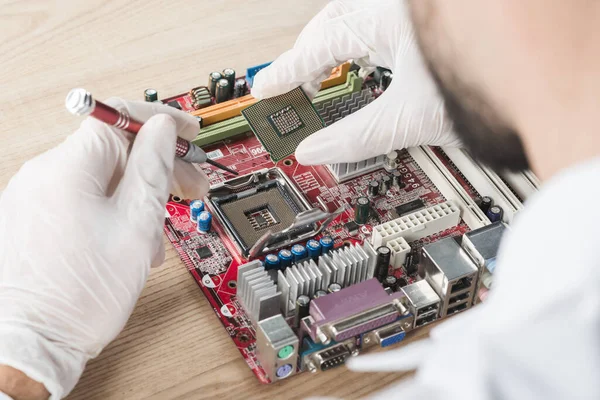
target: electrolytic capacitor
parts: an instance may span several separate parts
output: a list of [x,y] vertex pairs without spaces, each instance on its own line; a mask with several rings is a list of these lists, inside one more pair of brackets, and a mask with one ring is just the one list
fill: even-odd
[[384,289],[386,287],[388,287],[394,291],[396,291],[397,287],[397,278],[393,275],[390,275],[386,276],[383,282]]
[[205,206],[203,201],[201,200],[193,200],[190,204],[190,220],[193,222],[197,222],[199,214],[203,211],[204,211]]
[[384,169],[389,172],[395,171],[398,166],[397,162],[398,154],[395,150],[385,155]]
[[278,256],[274,254],[269,254],[265,256],[264,262],[264,266],[266,270],[279,269],[280,265],[280,260]]
[[295,305],[294,326],[297,329],[300,325],[301,320],[309,315],[309,311],[310,299],[307,295],[301,295],[297,297]]
[[378,181],[374,180],[370,182],[369,181],[368,190],[368,195],[371,197],[377,196],[379,193],[379,187],[380,185]]
[[359,225],[363,225],[367,223],[371,208],[370,201],[368,197],[362,196],[357,199],[355,209],[355,214],[354,221]]
[[392,185],[393,186],[399,189],[403,188],[406,186],[402,179],[402,174],[398,171],[396,170],[391,173]]
[[227,79],[220,79],[217,83],[216,87],[215,100],[216,103],[221,103],[226,101],[230,99],[231,95],[230,85]]
[[326,291],[322,290],[317,290],[314,295],[313,298],[314,299],[325,296],[328,294]]
[[212,217],[211,213],[207,211],[203,211],[199,213],[197,220],[197,231],[200,233],[207,233],[211,230]]
[[384,196],[391,187],[391,177],[386,175],[384,176],[383,176],[380,182],[380,186],[379,191]]
[[312,239],[308,241],[307,240],[306,247],[308,253],[308,257],[314,260],[316,260],[321,254],[321,250],[322,246],[321,245],[317,240]]
[[214,97],[216,94],[216,89],[217,83],[221,78],[222,80],[222,74],[219,72],[213,72],[209,74],[208,87],[210,92]]
[[483,196],[481,199],[480,209],[486,214],[492,206],[493,205],[493,201],[491,197],[487,196]]
[[409,253],[405,259],[404,268],[407,275],[411,275],[417,272],[416,265],[414,262],[413,257],[413,253]]
[[234,86],[233,98],[238,98],[244,96],[246,92],[247,88],[247,84],[245,79],[241,78],[235,81]]
[[382,246],[376,249],[377,255],[375,269],[375,276],[381,283],[388,274],[390,264],[391,254],[391,250],[386,246]]
[[490,207],[486,214],[492,223],[497,222],[502,220],[503,214],[503,210],[501,207],[497,206],[494,206]]
[[146,102],[153,102],[158,101],[158,95],[157,90],[152,88],[149,88],[144,91],[144,98]]
[[381,76],[380,86],[380,90],[384,91],[388,88],[391,83],[393,78],[393,74],[389,71],[384,71]]
[[336,282],[332,283],[328,286],[328,290],[326,290],[330,293],[332,293],[339,292],[341,289],[342,291],[342,286],[338,283],[334,283]]
[[333,249],[334,245],[334,241],[332,237],[330,236],[323,236],[319,241],[321,245],[322,249],[322,254],[326,254]]
[[308,257],[307,256],[307,252],[306,247],[300,244],[296,244],[292,246],[291,251],[293,258],[293,262],[296,263],[303,260]]
[[284,249],[279,252],[278,257],[280,261],[280,269],[284,269],[292,264],[293,256],[290,250]]
[[225,68],[222,73],[223,77],[224,78],[228,80],[229,84],[230,90],[232,90],[234,86],[236,73],[234,69],[230,68]]

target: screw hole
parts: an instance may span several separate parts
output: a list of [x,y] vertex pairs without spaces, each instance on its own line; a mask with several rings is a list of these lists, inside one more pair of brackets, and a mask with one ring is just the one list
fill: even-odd
[[285,166],[289,166],[293,165],[293,161],[291,159],[287,159],[283,161],[283,163]]
[[247,334],[243,333],[242,334],[238,334],[238,340],[243,343],[246,343],[250,341],[250,337]]
[[173,202],[177,202],[178,203],[182,201],[182,199],[178,196],[174,196],[176,195],[172,196],[172,200]]
[[234,289],[237,287],[237,282],[234,280],[232,280],[227,283],[227,284],[229,288]]

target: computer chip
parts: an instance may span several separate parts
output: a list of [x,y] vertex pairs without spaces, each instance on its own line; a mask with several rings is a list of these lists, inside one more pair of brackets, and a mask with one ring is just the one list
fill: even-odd
[[213,254],[211,250],[207,246],[203,246],[196,249],[196,251],[199,257],[202,259],[208,258],[212,256]]
[[243,110],[242,113],[249,124],[252,130],[270,155],[273,161],[278,161],[292,154],[303,140],[315,132],[323,128],[325,124],[311,102],[302,89],[299,87],[282,95],[262,100]]

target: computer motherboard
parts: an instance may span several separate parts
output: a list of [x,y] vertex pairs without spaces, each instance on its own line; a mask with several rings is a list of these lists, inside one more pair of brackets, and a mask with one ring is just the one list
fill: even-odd
[[283,96],[258,102],[249,94],[254,75],[267,64],[249,68],[241,78],[230,68],[210,74],[207,86],[193,87],[190,92],[160,100],[155,89],[145,90],[146,101],[160,101],[198,117],[200,132],[194,143],[202,147],[210,158],[240,173],[237,177],[206,164],[199,166],[210,178],[211,190],[205,199],[183,199],[172,195],[166,207],[165,232],[250,368],[262,383],[271,383],[307,371],[317,373],[343,364],[345,360],[375,346],[386,347],[400,342],[412,331],[476,305],[479,294],[491,288],[496,254],[503,233],[523,206],[522,202],[537,190],[538,181],[531,173],[499,175],[476,162],[463,149],[423,147],[399,150],[360,162],[305,167],[297,162],[292,153],[300,140],[323,126],[327,126],[376,100],[394,76],[383,68],[362,79],[355,64],[346,63],[334,69],[312,101],[299,89]]

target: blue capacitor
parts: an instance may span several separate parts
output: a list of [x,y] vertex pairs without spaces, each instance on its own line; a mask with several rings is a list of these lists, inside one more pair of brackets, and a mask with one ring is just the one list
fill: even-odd
[[280,266],[280,260],[278,256],[274,254],[267,254],[264,260],[264,265],[266,270],[278,269]]
[[197,222],[198,214],[199,216],[200,212],[204,211],[205,206],[203,201],[201,200],[193,200],[190,204],[190,217],[191,221],[196,222]]
[[497,222],[502,220],[503,214],[503,210],[501,207],[497,206],[491,206],[487,212],[488,217],[492,223]]
[[197,227],[197,231],[201,233],[207,233],[211,230],[212,217],[211,213],[207,211],[202,211],[198,216]]
[[296,244],[292,246],[291,251],[291,252],[293,256],[293,261],[296,263],[306,258],[307,258],[307,252],[306,247],[300,244]]
[[307,240],[306,247],[308,253],[308,257],[312,259],[317,259],[321,254],[321,244],[316,240],[312,239],[308,241]]
[[327,254],[331,249],[332,251],[334,244],[334,240],[330,237],[332,236],[324,236],[320,239],[320,243],[322,247],[322,254]]
[[280,261],[280,269],[284,269],[292,264],[293,256],[290,250],[284,249],[279,252],[278,257]]

